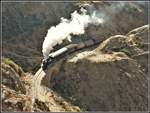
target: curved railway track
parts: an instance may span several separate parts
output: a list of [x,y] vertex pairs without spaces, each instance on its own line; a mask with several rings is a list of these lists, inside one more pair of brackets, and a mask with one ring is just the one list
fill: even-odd
[[[92,38],[93,39],[86,40],[86,41],[75,44],[71,44],[64,47],[48,55],[50,56],[46,59],[44,59],[40,69],[37,71],[33,78],[32,85],[32,103],[34,107],[35,99],[41,100],[40,99],[41,95],[42,97],[46,96],[45,93],[46,92],[48,92],[43,90],[42,90],[41,86],[41,82],[44,76],[46,76],[47,72],[49,69],[49,68],[53,66],[53,64],[54,64],[62,59],[68,55],[69,55],[74,52],[78,50],[79,50],[93,46],[98,44],[102,41],[101,40]],[[46,97],[45,98],[46,100]]]

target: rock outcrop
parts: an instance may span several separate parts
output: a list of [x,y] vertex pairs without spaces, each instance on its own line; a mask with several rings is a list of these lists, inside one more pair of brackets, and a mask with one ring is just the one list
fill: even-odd
[[2,102],[2,111],[43,111],[58,111],[56,112],[65,111],[72,111],[70,112],[80,111],[80,108],[76,106],[74,106],[61,97],[60,95],[53,91],[49,89],[45,90],[43,86],[42,88],[44,89],[41,91],[46,91],[46,94],[48,95],[43,95],[48,99],[46,103],[40,100],[36,100],[34,104],[32,100],[33,99],[32,94],[32,81],[33,75],[30,73],[24,73],[20,66],[15,63],[11,60],[6,58],[3,58],[2,63],[2,82],[1,86],[2,96],[1,94]]

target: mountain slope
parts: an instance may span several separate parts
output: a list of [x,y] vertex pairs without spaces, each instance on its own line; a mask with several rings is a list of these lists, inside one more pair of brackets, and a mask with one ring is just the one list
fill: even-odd
[[[88,51],[88,49],[77,52],[70,56],[65,60],[60,63],[60,66],[56,66],[57,70],[53,74],[50,81],[42,82],[51,88],[62,95],[65,99],[66,98],[71,101],[75,104],[86,110],[94,111],[97,110],[108,110],[112,111],[123,110],[135,111],[144,110],[144,111],[148,109],[148,54],[149,56],[148,49],[148,33],[149,27],[150,26],[146,25],[133,30],[126,35],[116,35],[108,38],[100,44],[97,48],[92,51]],[[48,77],[50,76],[46,76],[45,80],[49,80]]]

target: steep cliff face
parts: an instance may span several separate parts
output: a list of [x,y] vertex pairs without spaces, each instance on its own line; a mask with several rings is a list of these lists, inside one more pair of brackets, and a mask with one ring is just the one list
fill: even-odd
[[[12,59],[16,62],[22,66],[25,71],[32,71],[36,70],[39,66],[41,62],[42,58],[42,43],[46,34],[48,29],[53,25],[57,25],[60,21],[61,16],[70,19],[70,15],[75,9],[79,10],[79,7],[84,6],[84,8],[86,3],[82,2],[81,3],[71,2],[58,2],[60,3],[54,2],[35,2],[27,3],[21,2],[9,3],[7,2],[2,4],[2,24],[3,38],[2,47],[3,55]],[[93,9],[89,9],[90,11],[93,10],[99,12],[101,17],[104,17],[105,22],[103,25],[97,26],[90,25],[86,30],[86,34],[78,37],[80,38],[73,38],[73,40],[79,41],[85,38],[94,37],[98,37],[102,39],[106,39],[108,37],[115,35],[121,34],[125,34],[131,30],[142,25],[147,24],[147,3],[133,2],[127,3],[125,4],[121,2],[118,6],[115,2],[106,2],[90,3],[88,4],[93,4]]]
[[88,51],[84,50],[84,52],[78,52],[72,55],[63,62],[62,61],[60,69],[57,73],[53,73],[50,83],[50,87],[51,87],[56,91],[63,95],[63,96],[71,101],[75,104],[86,110],[99,110],[112,110],[110,111],[119,110],[129,110],[127,111],[134,110],[147,110],[148,102],[148,67],[147,63],[148,59],[148,47],[147,49],[148,32],[149,26],[145,25],[130,32],[126,35],[118,35],[110,37],[100,44],[97,48],[92,51]]

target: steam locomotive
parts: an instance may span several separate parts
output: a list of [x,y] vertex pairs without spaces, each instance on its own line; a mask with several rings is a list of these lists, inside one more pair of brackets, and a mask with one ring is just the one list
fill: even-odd
[[100,43],[101,41],[100,39],[92,38],[83,42],[81,42],[77,44],[73,44],[67,45],[67,46],[60,49],[54,52],[49,54],[48,58],[44,59],[43,60],[41,66],[43,70],[49,69],[47,68],[49,67],[53,64],[69,54],[73,53],[75,51],[85,48],[95,45]]

